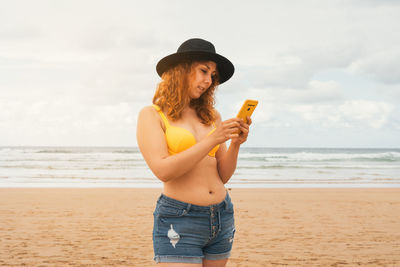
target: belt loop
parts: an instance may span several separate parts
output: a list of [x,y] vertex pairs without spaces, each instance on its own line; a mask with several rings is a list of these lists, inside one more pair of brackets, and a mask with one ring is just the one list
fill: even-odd
[[226,210],[228,206],[228,202],[226,198],[224,200],[225,205],[224,210]]
[[188,213],[191,207],[191,205],[189,202],[186,209],[186,213]]

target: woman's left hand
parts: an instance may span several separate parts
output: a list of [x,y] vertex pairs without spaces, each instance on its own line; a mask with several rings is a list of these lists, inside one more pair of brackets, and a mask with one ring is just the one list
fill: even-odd
[[242,119],[240,122],[240,131],[241,131],[238,137],[235,137],[231,139],[231,144],[240,145],[246,141],[249,133],[249,126],[251,125],[252,121],[250,117],[247,117],[247,122],[249,123],[245,123]]

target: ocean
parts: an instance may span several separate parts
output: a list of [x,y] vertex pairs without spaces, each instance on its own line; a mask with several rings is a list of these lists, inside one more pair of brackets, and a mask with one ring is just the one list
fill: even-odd
[[[393,187],[400,187],[400,149],[334,148],[255,148],[243,147],[240,151],[236,171],[226,187],[235,188],[316,188]],[[127,188],[161,188],[162,184],[150,171],[137,148],[133,147],[0,147],[0,188],[23,188],[44,187],[67,188],[96,188],[100,187]]]

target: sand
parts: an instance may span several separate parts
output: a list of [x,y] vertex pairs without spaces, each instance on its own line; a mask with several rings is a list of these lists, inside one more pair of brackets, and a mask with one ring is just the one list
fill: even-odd
[[[228,266],[400,266],[400,189],[235,189],[229,191],[235,205],[236,223],[236,234],[233,251]],[[161,189],[0,189],[0,266],[154,266],[152,246],[152,212]]]

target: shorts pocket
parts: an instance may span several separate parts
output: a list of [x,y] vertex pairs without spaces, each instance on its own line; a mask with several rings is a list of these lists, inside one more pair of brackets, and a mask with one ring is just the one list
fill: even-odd
[[179,208],[174,207],[169,205],[160,204],[157,208],[156,213],[159,217],[181,217],[187,214],[187,212],[185,209]]

